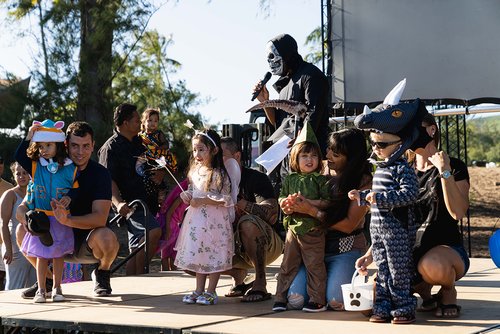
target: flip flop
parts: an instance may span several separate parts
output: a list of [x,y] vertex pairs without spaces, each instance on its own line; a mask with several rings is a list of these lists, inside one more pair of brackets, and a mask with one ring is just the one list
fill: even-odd
[[388,316],[383,316],[374,314],[369,318],[369,322],[378,323],[387,323],[391,321],[391,318]]
[[416,320],[415,316],[413,315],[410,315],[406,316],[398,316],[393,318],[391,322],[393,324],[410,324],[415,322]]
[[[434,315],[439,318],[457,318],[460,316],[461,306],[456,304],[439,304]],[[454,310],[456,312],[451,314],[446,314],[445,312],[450,310]]]
[[251,282],[247,284],[244,283],[233,286],[227,294],[225,294],[225,297],[239,297],[244,296],[249,289],[253,286],[253,282]]
[[[267,292],[256,290],[250,290],[241,300],[241,302],[258,302],[265,301],[271,299],[272,294]],[[256,296],[251,299],[246,297],[248,297],[249,296]]]

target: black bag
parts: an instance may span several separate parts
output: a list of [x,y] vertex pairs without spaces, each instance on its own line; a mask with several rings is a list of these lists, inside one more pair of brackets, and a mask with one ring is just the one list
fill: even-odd
[[50,232],[50,221],[47,215],[42,211],[31,210],[26,213],[27,228],[30,233],[35,236],[39,237],[42,244],[48,247],[53,245],[53,239]]

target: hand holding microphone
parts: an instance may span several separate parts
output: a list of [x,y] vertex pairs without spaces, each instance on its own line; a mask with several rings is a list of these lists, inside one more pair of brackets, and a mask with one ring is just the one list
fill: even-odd
[[265,85],[270,79],[272,76],[273,75],[269,72],[267,72],[262,80],[255,86],[254,91],[252,96],[251,101],[254,101],[256,97],[260,94],[263,89]]

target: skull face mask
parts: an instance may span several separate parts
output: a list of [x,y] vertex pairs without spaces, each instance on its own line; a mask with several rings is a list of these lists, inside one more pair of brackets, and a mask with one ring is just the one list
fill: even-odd
[[282,56],[279,53],[275,46],[272,42],[269,42],[266,47],[267,53],[267,60],[269,64],[270,70],[273,75],[277,75],[279,76],[283,75],[284,69],[284,64]]

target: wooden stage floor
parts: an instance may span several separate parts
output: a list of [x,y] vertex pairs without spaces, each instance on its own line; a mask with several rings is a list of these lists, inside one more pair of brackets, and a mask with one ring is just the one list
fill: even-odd
[[[232,280],[224,275],[219,282],[219,303],[214,306],[185,305],[181,302],[182,296],[193,289],[195,283],[194,278],[180,272],[163,272],[133,277],[121,277],[111,278],[114,296],[97,298],[91,297],[93,283],[88,281],[63,285],[63,290],[69,301],[62,303],[33,304],[31,300],[21,300],[20,290],[0,292],[0,314],[2,325],[0,333],[16,332],[14,327],[23,327],[52,329],[51,333],[201,333],[242,333],[247,334],[282,333],[292,334],[297,333],[427,333],[491,333],[500,334],[500,269],[496,268],[491,259],[481,259],[473,258],[468,275],[458,282],[457,288],[462,309],[461,317],[456,319],[438,319],[427,313],[417,313],[417,323],[409,325],[373,324],[359,312],[336,312],[306,313],[301,311],[271,312],[272,300],[258,303],[241,303],[239,298],[222,297],[230,288]],[[268,290],[274,292],[276,285],[274,275],[278,270],[280,259],[268,268]]]

